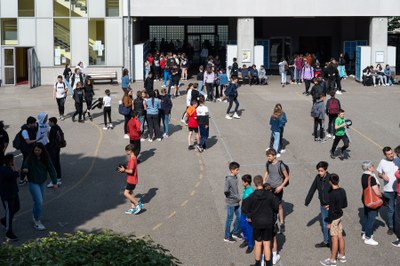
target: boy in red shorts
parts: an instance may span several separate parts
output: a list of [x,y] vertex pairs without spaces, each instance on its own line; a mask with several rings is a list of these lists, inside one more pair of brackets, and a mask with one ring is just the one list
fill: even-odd
[[134,153],[135,146],[129,143],[125,148],[126,153],[129,157],[128,162],[126,166],[122,165],[119,165],[118,172],[127,174],[127,183],[126,187],[124,191],[124,195],[131,203],[131,208],[124,213],[129,214],[138,214],[141,210],[143,206],[141,202],[136,200],[133,194],[133,192],[138,182],[137,163],[137,159]]

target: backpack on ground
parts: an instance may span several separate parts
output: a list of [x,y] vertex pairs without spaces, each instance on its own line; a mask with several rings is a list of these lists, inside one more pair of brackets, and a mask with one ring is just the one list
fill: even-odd
[[330,114],[338,114],[339,112],[340,107],[339,106],[339,100],[335,98],[331,98],[329,101],[329,105],[328,112]]
[[16,135],[14,138],[13,143],[12,141],[13,147],[17,150],[21,150],[24,144],[23,145],[24,139],[22,136],[22,130],[24,129],[21,129]]
[[317,103],[314,103],[311,109],[311,113],[310,111],[311,117],[318,118],[319,116],[319,108]]
[[[285,177],[283,173],[281,167],[282,169],[282,165],[284,167],[289,177],[289,175],[290,171],[289,166],[282,161],[283,160],[278,160],[278,172],[281,178],[282,178],[282,182],[284,181]],[[268,161],[266,165],[266,167],[269,174],[269,165],[272,164]],[[289,184],[289,179],[287,183],[285,186],[286,188]]]
[[66,147],[67,143],[64,137],[64,134],[62,130],[60,129],[58,129],[56,134],[55,141],[55,146],[58,148],[62,148]]

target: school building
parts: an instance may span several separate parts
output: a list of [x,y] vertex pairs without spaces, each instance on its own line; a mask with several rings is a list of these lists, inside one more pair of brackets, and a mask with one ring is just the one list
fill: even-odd
[[393,42],[388,44],[388,17],[400,15],[400,1],[396,0],[379,1],[373,0],[338,0],[334,1],[288,0],[273,1],[269,0],[255,0],[248,2],[240,0],[204,0],[200,1],[190,0],[169,2],[162,0],[0,0],[0,78],[3,86],[30,82],[32,87],[42,84],[52,84],[68,62],[73,67],[81,60],[87,65],[86,71],[90,73],[117,73],[119,80],[124,67],[129,69],[134,80],[141,80],[143,76],[143,57],[156,46],[158,50],[162,42],[172,44],[176,51],[189,49],[194,63],[198,61],[202,46],[207,45],[211,54],[218,55],[229,66],[233,57],[237,57],[239,64],[263,64],[268,69],[275,69],[280,59],[298,53],[314,53],[322,63],[333,57],[338,57],[341,52],[345,53],[348,60],[348,68],[355,72],[366,65],[379,63],[384,64],[388,63],[394,68],[399,62],[399,57],[396,53],[400,38],[395,35],[389,39]]

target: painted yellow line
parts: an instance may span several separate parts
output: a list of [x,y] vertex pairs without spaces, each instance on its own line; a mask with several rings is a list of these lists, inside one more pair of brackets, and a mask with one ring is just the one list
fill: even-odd
[[181,205],[182,207],[186,205],[188,202],[188,200],[185,200]]
[[202,182],[198,181],[195,186],[197,188],[200,184]]
[[[66,194],[70,192],[82,184],[90,174],[92,171],[95,165],[102,141],[103,137],[103,132],[100,127],[96,124],[92,122],[89,123],[91,124],[97,128],[99,133],[99,137],[97,143],[96,148],[93,154],[93,158],[90,166],[83,177],[82,177],[70,187],[67,189],[61,191],[58,195],[51,199],[44,202],[43,205],[44,206],[49,204],[60,198]],[[32,210],[30,209],[23,212],[19,212],[16,216],[17,217],[31,212]]]
[[197,192],[194,190],[189,194],[192,196]]
[[167,218],[169,219],[170,218],[176,215],[176,211],[173,211]]
[[202,180],[203,178],[203,174],[200,174],[199,179]]
[[158,229],[162,224],[163,223],[160,223],[158,224],[152,228],[153,231]]

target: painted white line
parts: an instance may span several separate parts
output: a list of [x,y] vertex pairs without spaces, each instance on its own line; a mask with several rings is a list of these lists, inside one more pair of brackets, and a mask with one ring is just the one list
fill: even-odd
[[[216,128],[218,139],[221,140],[224,147],[225,151],[229,158],[229,161],[232,162],[233,160],[232,154],[231,153],[223,137],[222,136],[221,132],[215,120],[216,119],[211,119],[212,122],[215,128]],[[210,111],[210,116],[212,116],[213,117],[211,112]]]

